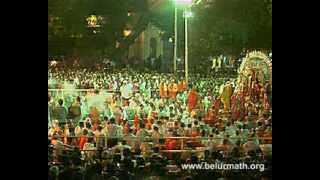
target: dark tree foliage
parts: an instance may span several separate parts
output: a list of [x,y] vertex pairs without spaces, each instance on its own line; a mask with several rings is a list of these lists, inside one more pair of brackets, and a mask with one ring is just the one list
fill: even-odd
[[256,0],[215,0],[208,4],[195,6],[191,9],[194,13],[194,18],[190,21],[189,26],[192,30],[190,32],[190,50],[191,55],[196,56],[202,55],[203,56],[216,55],[222,53],[236,55],[243,49],[272,49],[272,25],[271,6],[272,1]]
[[[115,50],[116,41],[120,41],[123,37],[122,31],[129,20],[127,12],[145,12],[150,10],[151,13],[150,20],[152,24],[160,28],[163,32],[163,39],[166,40],[174,36],[173,32],[174,28],[174,6],[171,0],[148,1],[146,0],[48,0],[48,27],[49,53],[69,53],[73,52],[85,54],[90,54],[97,51],[111,53]],[[210,55],[226,54],[237,55],[243,49],[272,49],[272,0],[204,0],[198,5],[193,5],[192,9],[194,17],[189,20],[189,54],[191,59],[194,57],[206,57]],[[105,24],[99,29],[100,33],[93,33],[93,30],[87,27],[86,17],[93,13],[105,17]],[[183,55],[184,41],[184,35],[182,11],[180,8],[178,19],[178,46]]]
[[[128,19],[127,13],[130,11],[139,11],[146,7],[143,5],[145,0],[48,0],[48,30],[49,52],[64,53],[68,54],[72,53],[77,53],[90,54],[94,51],[110,52],[114,50],[117,39],[122,39],[122,31]],[[104,17],[104,23],[102,27],[96,29],[88,28],[86,18],[92,14],[100,15]]]
[[[232,55],[237,55],[244,49],[272,49],[272,0],[215,0],[207,1],[205,0],[197,5],[193,5],[191,9],[195,17],[190,18],[188,25],[189,33],[188,39],[189,47],[189,55],[191,59],[197,59],[207,57],[211,55],[227,54]],[[164,1],[158,9],[152,13],[151,23],[158,27],[164,31],[164,40],[174,36],[174,4],[170,0]],[[182,14],[182,8],[180,7],[178,11],[178,50],[179,56],[183,56],[184,52],[184,26]]]

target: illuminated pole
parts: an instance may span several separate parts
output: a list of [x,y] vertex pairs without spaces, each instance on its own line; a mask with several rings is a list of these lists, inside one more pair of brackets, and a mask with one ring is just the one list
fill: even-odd
[[187,6],[191,6],[193,2],[193,0],[173,0],[175,1],[175,40],[174,59],[174,72],[176,71],[176,67],[177,45],[177,7],[176,7],[177,5],[181,5],[185,7],[185,12],[184,10],[185,18],[185,78],[187,84],[188,82],[188,55],[187,50],[188,52],[187,45],[187,17],[191,14],[187,15],[186,10],[187,10]]
[[188,17],[186,13],[187,12],[187,8],[185,8],[185,80],[187,85],[188,83]]
[[177,8],[175,5],[175,18],[174,22],[175,20],[174,24],[175,28],[174,26],[174,56],[173,60],[174,60],[173,64],[173,68],[174,74],[176,73],[176,69],[177,53]]

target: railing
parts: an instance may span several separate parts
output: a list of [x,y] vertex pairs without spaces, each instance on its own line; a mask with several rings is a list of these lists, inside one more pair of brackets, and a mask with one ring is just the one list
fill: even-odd
[[[48,92],[63,92],[67,91],[82,92],[93,92],[97,90],[100,91],[108,92],[113,93],[120,93],[120,91],[119,90],[103,89],[48,89]],[[152,92],[156,92],[160,90],[157,89],[151,89]],[[133,93],[137,93],[141,91],[138,90],[133,90]]]
[[[228,137],[230,138],[218,137],[190,137],[186,136],[180,137],[169,136],[167,137],[159,138],[160,139],[182,139],[205,140],[223,139],[240,139],[242,138]],[[156,138],[144,137],[146,138],[133,137],[129,137],[123,136],[125,137],[107,137],[105,138],[112,139],[124,139],[141,141],[141,139],[143,139],[150,140],[150,141],[158,139],[158,138],[155,139]],[[272,137],[256,137],[256,139],[261,140],[272,140]],[[69,138],[79,138],[82,136],[67,136]],[[255,138],[245,138],[249,140],[250,140]],[[60,136],[58,137],[64,138],[65,136]],[[92,136],[88,136],[85,138],[89,138]],[[51,138],[51,136],[48,136],[48,138]]]
[[[160,142],[154,143],[152,142],[156,141],[169,139],[173,139],[180,140],[180,149],[170,150],[161,150],[161,152],[189,152],[191,151],[186,149],[185,148],[185,144],[189,142],[185,142],[187,141],[196,141],[211,140],[222,140],[227,138],[207,137],[166,137],[157,139],[148,137],[143,138],[135,137],[123,137],[121,138],[117,137],[113,138],[109,137],[99,137],[102,138],[106,138],[107,140],[108,141],[112,139],[120,140],[133,141],[137,141],[140,143],[152,143],[151,147],[152,146],[157,145],[162,145],[165,143],[158,143]],[[255,138],[261,142],[260,144],[269,144],[271,141],[272,143],[272,137],[257,137]],[[190,150],[196,152],[202,152],[204,151],[206,147],[204,146],[200,146],[198,147],[203,147],[205,148],[195,149]],[[238,140],[245,139],[243,138],[238,138],[230,137],[226,139],[230,140],[234,139]],[[80,138],[80,136],[69,136],[66,138]],[[244,138],[247,140],[251,140],[254,138]],[[264,143],[264,141],[268,141],[269,143]],[[64,138],[64,136],[61,136],[59,137]],[[93,137],[91,138],[96,138],[94,137]],[[48,139],[50,138],[49,136]]]

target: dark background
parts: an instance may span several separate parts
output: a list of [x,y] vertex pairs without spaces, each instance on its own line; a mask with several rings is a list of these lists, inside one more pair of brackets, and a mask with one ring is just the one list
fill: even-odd
[[[47,108],[45,104],[47,100],[47,64],[48,50],[46,46],[48,42],[48,6],[47,1],[3,1],[2,6],[2,49],[1,82],[2,98],[1,139],[2,169],[1,174],[4,179],[45,179],[47,175]],[[317,96],[318,61],[317,38],[317,17],[318,7],[310,1],[306,2],[284,1],[277,1],[273,6],[273,23],[276,27],[272,29],[273,45],[273,72],[273,88],[275,125],[273,129],[273,143],[274,171],[276,176],[284,175],[287,179],[291,175],[296,178],[311,179],[312,174],[317,172],[317,167],[300,162],[302,160],[317,162],[317,139],[311,139],[317,136],[318,130],[311,127],[318,128],[317,106],[312,104],[318,103]]]

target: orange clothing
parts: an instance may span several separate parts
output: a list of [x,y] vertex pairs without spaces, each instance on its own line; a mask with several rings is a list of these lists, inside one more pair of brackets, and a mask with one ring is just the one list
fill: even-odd
[[127,124],[125,124],[123,128],[123,134],[126,135],[128,134],[129,130],[129,125]]
[[152,124],[150,119],[149,118],[145,118],[144,120],[145,128],[149,130],[151,129]]
[[265,144],[272,144],[272,132],[266,132],[263,136],[264,139],[265,137],[264,141],[265,139]]
[[[189,139],[188,142],[190,142],[194,148],[197,147],[201,147],[202,145],[200,140],[198,139]],[[199,130],[198,132],[197,128],[193,128],[191,131],[191,137],[199,137],[200,135]]]
[[180,149],[180,145],[178,140],[174,139],[166,139],[165,146],[166,149],[169,150],[178,150]]
[[147,122],[151,124],[151,126],[154,122],[154,119],[156,119],[156,112],[151,112],[147,118]]
[[86,137],[82,135],[80,138],[79,142],[79,146],[80,150],[83,150],[84,145],[86,142]]
[[196,91],[195,90],[191,90],[188,95],[187,98],[188,110],[190,114],[192,110],[196,107],[198,100],[198,96]]
[[217,98],[214,102],[214,108],[216,115],[219,111],[221,102],[220,98]]
[[123,99],[123,106],[125,107],[129,106],[129,100],[127,99]]
[[161,82],[160,85],[159,90],[159,94],[160,98],[166,98],[167,96],[168,91],[167,93],[168,90],[167,85],[165,83]]
[[139,119],[137,114],[135,114],[134,117],[134,121],[133,122],[134,126],[134,130],[136,130],[136,132],[139,126]]
[[152,124],[154,120],[154,118],[155,120],[157,116],[157,112],[156,111],[152,111],[151,113],[152,119]]
[[178,92],[183,92],[186,88],[185,81],[179,81],[178,84]]
[[210,125],[213,123],[213,112],[212,108],[209,108],[209,109],[205,116],[205,121],[204,119],[205,123],[206,123]]
[[168,94],[169,92],[168,96],[173,99],[177,98],[176,97],[176,95],[178,91],[178,85],[175,83],[170,83],[168,86]]
[[93,122],[92,125],[92,129],[93,131],[97,130],[97,128],[99,124],[97,122]]
[[66,132],[64,132],[64,136],[63,139],[64,144],[68,144],[68,137]]
[[90,111],[89,118],[90,116],[91,122],[92,123],[94,130],[97,126],[97,124],[99,120],[99,112],[97,108],[95,107],[93,107]]

